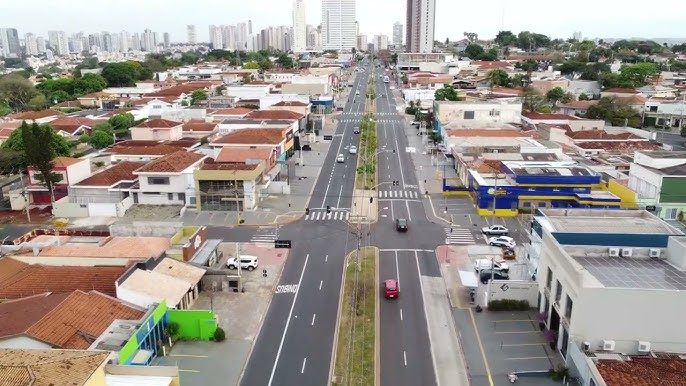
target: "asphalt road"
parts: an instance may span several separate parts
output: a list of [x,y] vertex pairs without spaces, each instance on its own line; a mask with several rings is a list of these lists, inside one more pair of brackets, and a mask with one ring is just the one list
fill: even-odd
[[[333,220],[321,221],[308,221],[304,219],[283,227],[280,232],[280,239],[290,239],[294,242],[279,283],[283,285],[298,285],[295,291],[275,294],[248,362],[241,385],[286,385],[319,386],[328,384],[342,275],[345,255],[358,245],[346,222]],[[358,145],[359,139],[352,131],[359,123],[342,119],[337,126],[332,142],[310,200],[310,211],[325,211],[328,205],[334,210],[348,210],[352,204],[356,159],[346,151],[350,145]],[[358,73],[341,117],[361,119],[368,75],[364,73]],[[344,154],[347,160],[343,163],[336,163],[337,154]],[[355,98],[357,91],[361,97]]]
[[[382,298],[380,309],[380,385],[436,385],[436,379],[432,359],[430,343],[422,295],[421,276],[441,277],[440,268],[434,253],[436,246],[444,242],[443,228],[430,222],[426,217],[411,156],[407,151],[408,143],[404,128],[408,124],[398,112],[388,83],[383,82],[384,71],[381,67],[375,71],[377,94],[377,136],[380,149],[384,151],[379,156],[379,191],[391,191],[390,198],[381,198],[379,202],[380,215],[379,222],[372,227],[371,242],[381,249],[379,272],[379,281],[394,278],[399,280],[400,295],[398,299],[387,300]],[[407,219],[409,224],[407,232],[400,233],[394,228],[397,217]]]

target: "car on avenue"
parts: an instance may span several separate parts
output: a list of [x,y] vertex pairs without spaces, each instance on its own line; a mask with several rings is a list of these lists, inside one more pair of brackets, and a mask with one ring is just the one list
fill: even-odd
[[396,227],[397,231],[404,232],[408,230],[408,223],[407,219],[402,218],[398,218],[397,220],[396,218]]
[[474,262],[474,268],[476,272],[481,272],[479,271],[485,270],[492,269],[494,266],[497,271],[509,272],[509,266],[504,262],[493,261],[490,259],[485,258],[481,259],[476,259]]
[[349,154],[356,154],[357,152],[357,147],[353,145],[349,147]]
[[397,298],[399,295],[399,291],[398,284],[397,280],[393,279],[389,279],[384,281],[383,287],[384,291],[384,296],[387,298]]
[[517,245],[516,244],[513,238],[506,236],[495,236],[497,237],[492,237],[488,239],[488,244],[492,246],[497,246],[503,248],[513,248]]
[[360,130],[359,127],[355,127],[353,131],[354,134],[360,134]]
[[482,233],[487,235],[494,236],[506,236],[509,232],[508,228],[505,227],[501,225],[495,225],[495,224],[488,227],[483,227],[482,229]]
[[336,159],[336,162],[340,163],[344,163],[345,161],[345,156],[343,154],[339,154]]

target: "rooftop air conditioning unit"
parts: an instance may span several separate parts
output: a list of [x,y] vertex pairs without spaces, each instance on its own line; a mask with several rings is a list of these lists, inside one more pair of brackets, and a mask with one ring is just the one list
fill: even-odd
[[613,351],[615,348],[615,341],[613,340],[603,340],[602,343],[602,347],[603,351]]
[[590,342],[586,341],[584,341],[582,345],[582,349],[584,352],[588,352],[590,349]]
[[612,257],[619,257],[620,248],[609,248],[609,256]]
[[661,250],[657,248],[650,248],[649,251],[649,257],[652,258],[659,258],[661,253]]
[[630,248],[623,248],[621,251],[621,256],[624,257],[631,257],[633,253],[633,250]]
[[641,353],[645,353],[650,352],[651,347],[651,343],[646,341],[639,341],[638,343],[638,347],[637,351]]

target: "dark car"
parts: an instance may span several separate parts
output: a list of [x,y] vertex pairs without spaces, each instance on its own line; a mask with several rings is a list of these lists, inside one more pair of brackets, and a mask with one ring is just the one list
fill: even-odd
[[354,134],[359,134],[360,132],[359,128],[357,126],[353,131]]
[[408,230],[408,224],[407,220],[402,218],[398,218],[397,220],[396,218],[396,229],[401,232],[404,232]]
[[311,151],[311,146],[307,144],[305,145],[303,145],[302,148],[303,151]]
[[482,284],[487,284],[492,277],[494,280],[509,280],[509,273],[496,269],[497,270],[485,269],[480,272],[480,280]]

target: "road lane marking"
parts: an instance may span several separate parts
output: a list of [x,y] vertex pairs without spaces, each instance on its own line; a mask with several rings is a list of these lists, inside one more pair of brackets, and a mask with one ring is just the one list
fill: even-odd
[[551,358],[547,357],[516,357],[514,358],[505,358],[505,360],[528,360],[541,359],[545,359],[549,360]]
[[295,284],[291,284],[293,285],[278,285],[275,291],[276,294],[285,293],[297,293],[298,291],[299,285]]
[[301,374],[303,374],[305,370],[307,358],[304,358],[301,370]]
[[311,321],[311,326],[313,326],[315,322],[316,316],[316,314],[313,314],[312,323]]
[[426,250],[420,249],[379,249],[380,252],[435,252],[435,250],[431,250],[427,249]]
[[408,220],[411,221],[412,221],[409,205],[409,203],[407,200],[405,201],[408,215]]
[[403,318],[403,312],[401,307],[400,312],[400,319],[402,322]]
[[196,373],[200,373],[200,371],[198,370],[190,370],[182,369],[178,369],[179,372],[185,372]]
[[321,291],[323,283],[323,280],[320,281],[319,290]]
[[340,203],[342,195],[343,185],[342,183],[340,188],[339,195],[337,202],[336,208],[340,207]]
[[396,275],[397,286],[400,287],[399,271],[398,262],[398,253],[396,250],[395,255]]
[[[438,383],[438,375],[439,373],[437,367],[436,358],[433,349],[433,344],[431,338],[431,326],[428,320],[427,315],[428,315],[426,305],[422,294],[421,300],[424,313],[424,317],[427,328],[427,332],[429,339],[429,348],[432,360],[433,368],[434,373]],[[418,278],[420,289],[421,294],[425,293],[423,286],[421,271],[420,269],[418,252],[415,252],[415,259],[417,270]]]
[[208,356],[204,355],[200,355],[182,354],[175,354],[171,355],[168,356],[172,357],[181,357],[198,358],[208,358]]
[[[277,353],[271,373],[268,383],[268,386],[271,386],[274,379],[275,371],[278,363],[285,339],[289,326],[294,308],[299,292],[296,292],[290,309],[288,317],[277,352]],[[308,261],[309,257],[309,254],[307,254],[299,280],[298,287],[302,282]],[[304,370],[304,364],[303,366],[303,372]]]
[[328,262],[328,253],[325,257],[325,262]]
[[391,215],[393,220],[397,219],[396,218],[394,214],[394,210],[393,201],[391,201],[391,206],[390,204],[391,210]]
[[489,386],[495,386],[493,380],[489,364],[488,363],[478,327],[471,306],[468,310],[470,316],[477,340],[477,341],[486,372],[489,384]]
[[403,353],[404,365],[407,366],[407,362],[406,351],[403,351]]

